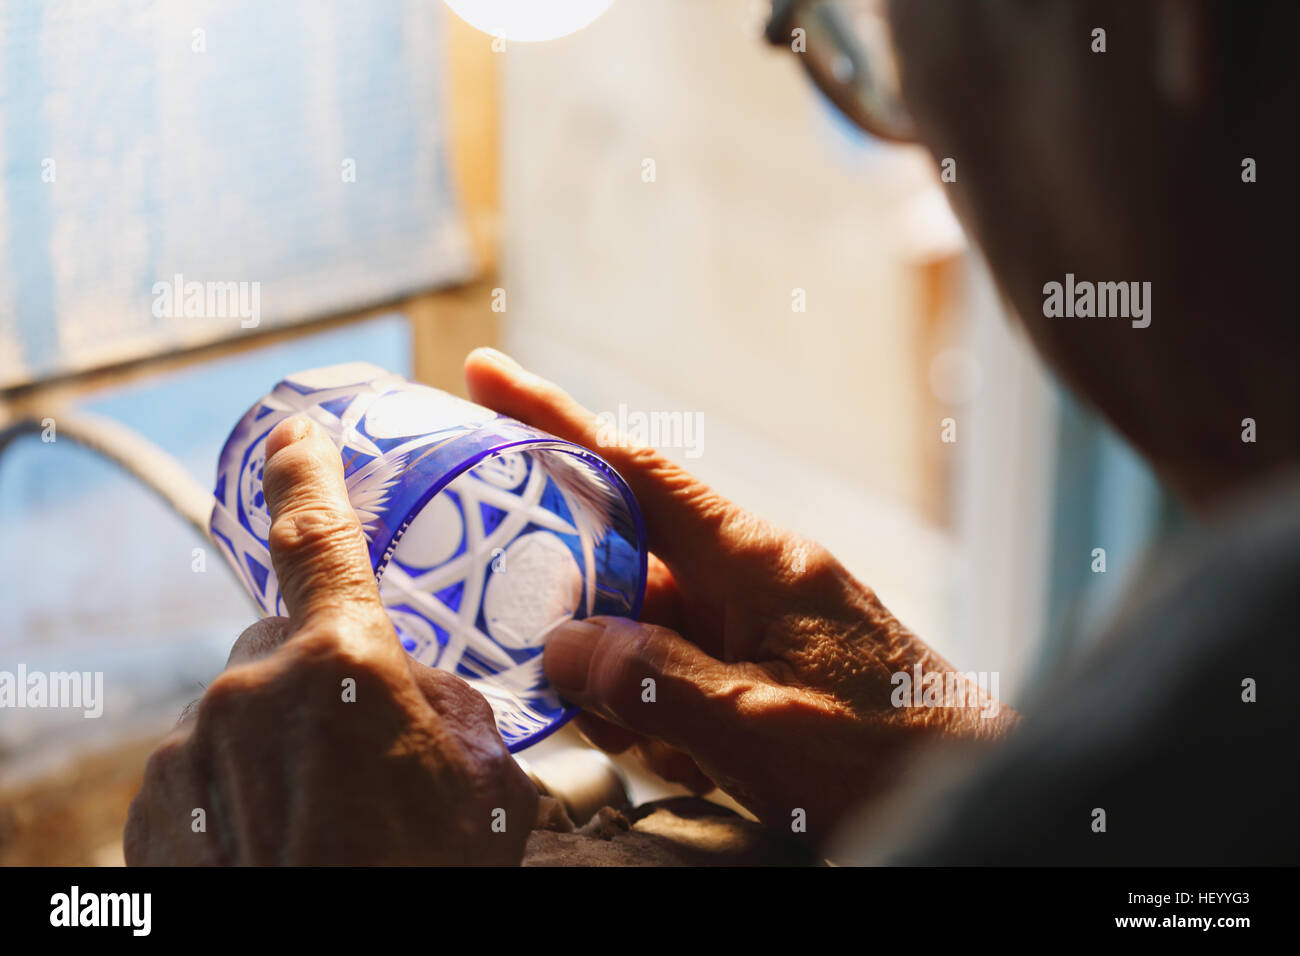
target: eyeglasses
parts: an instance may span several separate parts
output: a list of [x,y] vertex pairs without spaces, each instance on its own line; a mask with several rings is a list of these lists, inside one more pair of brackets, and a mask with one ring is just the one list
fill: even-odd
[[765,34],[770,44],[788,47],[799,56],[809,74],[823,94],[854,123],[871,134],[891,141],[910,142],[916,139],[915,123],[902,101],[898,72],[883,0],[775,0]]

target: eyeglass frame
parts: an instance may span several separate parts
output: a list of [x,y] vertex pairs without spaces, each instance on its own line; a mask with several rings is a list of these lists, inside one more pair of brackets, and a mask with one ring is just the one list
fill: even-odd
[[[914,125],[905,131],[901,131],[878,119],[874,112],[864,106],[862,99],[852,94],[850,86],[840,83],[834,83],[814,66],[815,58],[803,56],[802,60],[804,68],[820,92],[848,119],[860,129],[878,138],[895,143],[914,143],[918,141]],[[772,0],[772,11],[764,30],[764,37],[771,45],[791,48],[790,40],[794,29],[799,26],[798,15],[803,9],[820,0]],[[841,45],[838,51],[848,56],[850,51]],[[865,51],[857,50],[860,56]]]

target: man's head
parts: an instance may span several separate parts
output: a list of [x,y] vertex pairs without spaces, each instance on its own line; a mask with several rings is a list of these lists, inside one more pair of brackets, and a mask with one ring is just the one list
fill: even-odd
[[[1300,377],[1292,373],[1300,352],[1300,329],[1292,299],[1297,196],[1291,146],[1297,113],[1293,44],[1299,4],[1194,0],[889,0],[888,16],[905,99],[920,138],[939,160],[955,159],[951,198],[1035,345],[1057,372],[1096,406],[1149,457],[1165,478],[1195,503],[1206,504],[1271,470],[1300,461]],[[1069,274],[1078,282],[1150,282],[1145,329],[1124,318],[1045,316],[1045,285],[1066,282]],[[1258,442],[1242,442],[1243,418],[1257,420]],[[1246,159],[1255,160],[1257,182],[1244,181]]]

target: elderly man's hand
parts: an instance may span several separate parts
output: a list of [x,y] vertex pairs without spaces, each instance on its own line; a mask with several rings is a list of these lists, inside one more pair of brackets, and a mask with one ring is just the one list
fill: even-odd
[[[929,743],[996,738],[1015,720],[905,628],[821,546],[796,535],[781,531],[718,495],[648,447],[600,446],[600,421],[561,390],[493,350],[478,350],[467,359],[466,376],[474,400],[569,440],[594,448],[611,462],[632,486],[644,514],[652,550],[644,622],[597,617],[552,631],[545,650],[546,675],[564,696],[586,709],[577,722],[592,743],[615,752],[633,748],[659,775],[702,792],[718,784],[766,823],[785,830],[803,820],[809,833],[825,835],[850,809],[884,791],[895,780],[906,757]],[[895,674],[918,670],[952,682],[960,697],[940,707],[894,706]]]
[[536,816],[537,791],[505,749],[486,700],[457,677],[416,663],[404,653],[382,606],[360,525],[347,499],[339,452],[324,433],[306,418],[282,422],[268,437],[264,487],[272,519],[270,551],[290,618],[267,618],[240,635],[225,671],[212,682],[192,716],[150,757],[141,790],[131,807],[124,840],[128,864],[517,864]]

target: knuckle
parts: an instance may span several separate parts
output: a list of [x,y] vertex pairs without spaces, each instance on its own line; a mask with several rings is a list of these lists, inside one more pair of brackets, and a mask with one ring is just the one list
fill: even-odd
[[263,473],[263,488],[269,499],[283,504],[301,489],[312,486],[321,476],[320,464],[303,444],[289,444],[267,458]]
[[267,617],[259,620],[244,630],[239,636],[232,647],[229,657],[231,661],[256,658],[273,650],[284,642],[288,635],[288,619],[283,617]]
[[620,440],[626,451],[626,457],[636,470],[647,472],[661,478],[673,477],[678,467],[672,463],[653,446],[639,442],[630,436],[620,434]]
[[198,706],[198,723],[205,725],[226,720],[232,713],[243,707],[261,686],[262,682],[257,676],[257,665],[244,665],[221,672],[208,686]]
[[459,710],[474,721],[496,724],[491,706],[483,695],[456,674],[440,669],[430,668],[427,674],[427,678],[435,689],[456,701]]
[[790,581],[818,587],[836,583],[842,578],[844,570],[841,564],[827,548],[816,542],[799,536],[793,536],[783,542],[780,552],[780,564]]
[[458,678],[454,678],[464,687],[466,700],[465,709],[470,720],[490,729],[495,733],[497,725],[494,711],[485,697],[466,683]]
[[454,695],[467,694],[473,690],[467,682],[452,672],[429,666],[421,663],[412,658],[408,662],[408,667],[419,668],[422,679],[434,690]]
[[273,520],[268,538],[269,547],[274,552],[290,555],[302,552],[329,553],[340,546],[349,547],[357,543],[360,528],[355,516],[344,515],[324,504],[310,504],[284,510]]
[[646,679],[658,679],[662,671],[664,641],[660,629],[646,626],[629,628],[616,626],[604,636],[601,656],[596,663],[594,679],[601,696],[618,715],[625,715],[640,706]]
[[146,761],[144,771],[144,779],[148,782],[163,777],[184,758],[189,739],[188,733],[174,733],[162,741],[150,754]]
[[288,646],[292,649],[295,666],[330,666],[339,659],[343,652],[343,641],[338,633],[331,628],[315,628],[296,634]]
[[828,549],[818,544],[814,544],[810,546],[807,562],[808,574],[816,580],[834,580],[839,578],[843,569],[841,564]]
[[360,681],[376,681],[387,677],[389,669],[387,660],[375,654],[368,641],[348,639],[344,633],[334,628],[318,628],[294,637],[290,644],[293,654],[291,669],[298,672],[309,671],[339,678],[351,677]]

